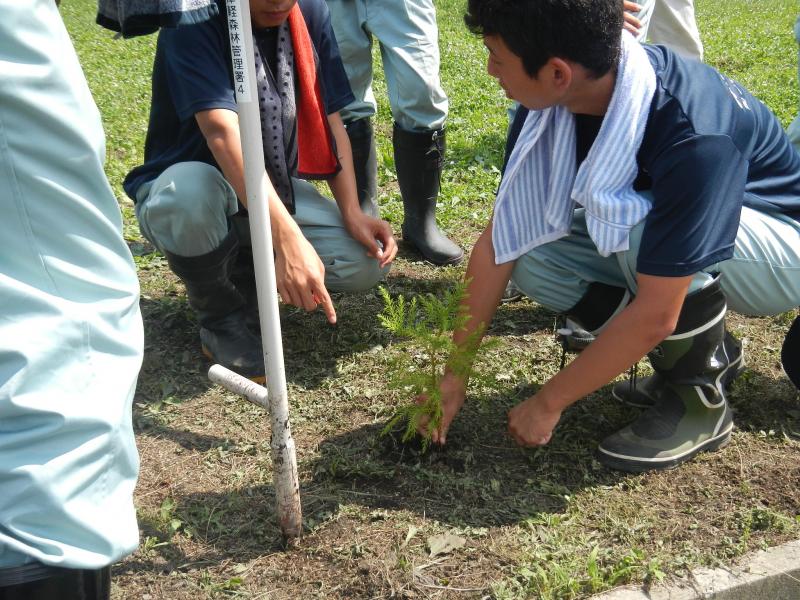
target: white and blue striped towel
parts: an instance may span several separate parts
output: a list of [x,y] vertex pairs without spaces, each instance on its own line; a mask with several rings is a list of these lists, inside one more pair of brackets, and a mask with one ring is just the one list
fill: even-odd
[[119,32],[126,38],[153,33],[161,27],[175,27],[200,23],[215,17],[219,11],[215,0],[97,0],[97,10],[96,23],[108,29]]
[[495,203],[492,232],[496,264],[512,261],[538,246],[569,234],[576,202],[585,208],[588,233],[603,257],[629,248],[629,230],[645,217],[651,204],[632,189],[638,170],[636,156],[642,140],[656,84],[655,73],[645,51],[628,32],[623,32],[621,53],[614,91],[596,139],[576,174],[576,147],[574,115],[561,106],[530,112],[510,157]]

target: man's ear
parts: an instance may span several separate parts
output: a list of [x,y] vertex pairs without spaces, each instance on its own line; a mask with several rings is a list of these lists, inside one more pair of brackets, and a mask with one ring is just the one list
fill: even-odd
[[573,70],[570,64],[561,58],[552,57],[548,60],[547,67],[548,65],[553,85],[554,84],[559,90],[565,90],[569,88],[571,84],[573,76]]

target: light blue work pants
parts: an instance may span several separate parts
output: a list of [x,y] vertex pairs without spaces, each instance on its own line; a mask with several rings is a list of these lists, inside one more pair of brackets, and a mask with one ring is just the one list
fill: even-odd
[[373,70],[371,47],[374,35],[379,43],[393,118],[401,128],[410,131],[437,130],[443,126],[448,112],[448,101],[441,86],[439,74],[440,60],[436,16],[433,0],[328,0],[332,23],[349,81],[356,100],[340,112],[345,123],[375,115],[376,103],[372,88]]
[[143,350],[143,328],[138,304],[139,288],[133,261],[122,236],[121,213],[104,173],[105,146],[100,117],[54,0],[0,0],[0,237],[3,247],[0,251],[0,569],[37,561],[62,568],[97,569],[118,561],[136,548],[138,537],[133,495],[139,464],[131,420],[131,405]]
[[[800,153],[800,110],[798,115],[790,125],[787,130],[787,133],[792,143]],[[797,61],[798,71],[798,75],[797,79],[798,83],[798,87],[800,87],[800,16],[798,16],[794,26],[794,33],[798,46],[798,56]]]
[[[690,286],[690,292],[700,289],[710,281],[714,272],[721,272],[721,285],[727,297],[728,308],[745,315],[775,315],[800,306],[800,223],[783,216],[766,214],[744,207],[742,213],[733,258],[711,266],[696,274]],[[518,259],[512,274],[513,281],[529,296],[544,306],[556,312],[567,312],[582,298],[591,282],[599,282],[627,289],[636,294],[636,263],[644,221],[631,230],[629,250],[604,257],[599,254],[586,229],[583,209],[577,209],[570,235],[537,248]]]
[[[239,210],[236,194],[217,168],[203,162],[183,162],[170,167],[152,182],[142,185],[137,193],[136,213],[142,234],[160,250],[187,257],[203,255],[217,248],[229,232],[231,219]],[[335,202],[321,195],[313,185],[306,181],[294,178],[292,182],[295,191],[296,211],[294,218],[306,238],[314,248],[325,266],[325,284],[329,291],[360,291],[372,288],[389,270],[380,268],[377,261],[366,254],[366,248],[349,236]],[[242,245],[249,245],[249,227],[237,227]]]
[[703,56],[703,48],[696,22],[694,4],[694,0],[638,0],[643,9],[634,15],[643,23],[638,36],[639,41],[665,45],[682,56],[702,60]]

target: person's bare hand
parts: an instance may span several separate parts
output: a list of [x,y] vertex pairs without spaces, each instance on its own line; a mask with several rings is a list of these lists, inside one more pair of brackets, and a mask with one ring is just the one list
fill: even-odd
[[518,445],[530,447],[545,445],[550,441],[553,431],[561,416],[561,411],[552,409],[547,406],[542,396],[534,395],[511,409],[508,414],[508,432]]
[[324,283],[325,269],[323,264],[313,247],[302,235],[298,235],[281,245],[280,251],[276,253],[276,276],[278,292],[284,302],[312,312],[320,306],[331,324],[336,323],[336,315],[332,301]]
[[[451,373],[446,373],[442,379],[440,387],[443,414],[440,426],[431,432],[431,441],[436,444],[445,445],[448,430],[453,420],[463,405],[465,400],[466,389],[462,380]],[[427,435],[429,423],[427,417],[420,420],[418,431],[421,435]],[[415,399],[419,403],[423,403],[426,399],[423,395]]]
[[638,36],[639,31],[641,28],[641,21],[631,13],[638,13],[642,7],[638,4],[629,0],[624,0],[623,3],[624,29],[628,31],[635,36]]
[[346,228],[352,237],[367,249],[367,254],[377,260],[381,268],[385,267],[395,258],[398,248],[389,223],[380,219],[371,217],[364,213],[359,211],[345,221]]

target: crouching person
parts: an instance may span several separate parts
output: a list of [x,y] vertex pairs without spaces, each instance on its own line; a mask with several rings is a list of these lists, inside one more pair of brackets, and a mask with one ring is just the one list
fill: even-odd
[[[249,244],[242,156],[236,109],[225,4],[220,1],[220,16],[206,23],[160,32],[154,61],[151,111],[145,149],[145,162],[126,176],[125,191],[136,201],[136,213],[143,235],[164,253],[173,272],[185,283],[189,303],[198,317],[203,351],[213,360],[258,382],[265,378],[260,340],[248,327],[246,299],[231,278],[240,245]],[[321,0],[251,0],[250,7],[254,38],[256,78],[269,192],[268,203],[275,254],[278,291],[283,301],[310,311],[321,307],[332,324],[337,319],[328,291],[357,291],[373,287],[386,273],[397,249],[388,223],[362,213],[357,198],[350,145],[338,111],[353,100],[329,20],[327,5]],[[324,198],[307,179],[326,179],[336,202]]]
[[[709,66],[683,59],[665,47],[637,45],[628,33],[619,34],[623,11],[618,0],[593,0],[589,11],[581,0],[470,0],[466,22],[489,49],[488,70],[511,97],[522,104],[510,133],[507,161],[492,220],[475,246],[468,266],[470,327],[457,334],[457,343],[491,320],[509,276],[527,294],[546,307],[564,313],[595,336],[594,341],[534,395],[509,411],[509,432],[521,446],[546,445],[565,408],[613,380],[647,354],[656,374],[635,384],[619,384],[614,391],[624,401],[649,406],[635,422],[601,441],[598,457],[609,467],[631,471],[672,467],[728,441],[733,425],[724,390],[741,365],[741,345],[724,329],[727,309],[750,315],[769,315],[791,310],[800,302],[800,159],[774,116],[750,93]],[[444,443],[450,422],[464,401],[464,383],[451,373],[443,379],[444,419],[433,440]]]

